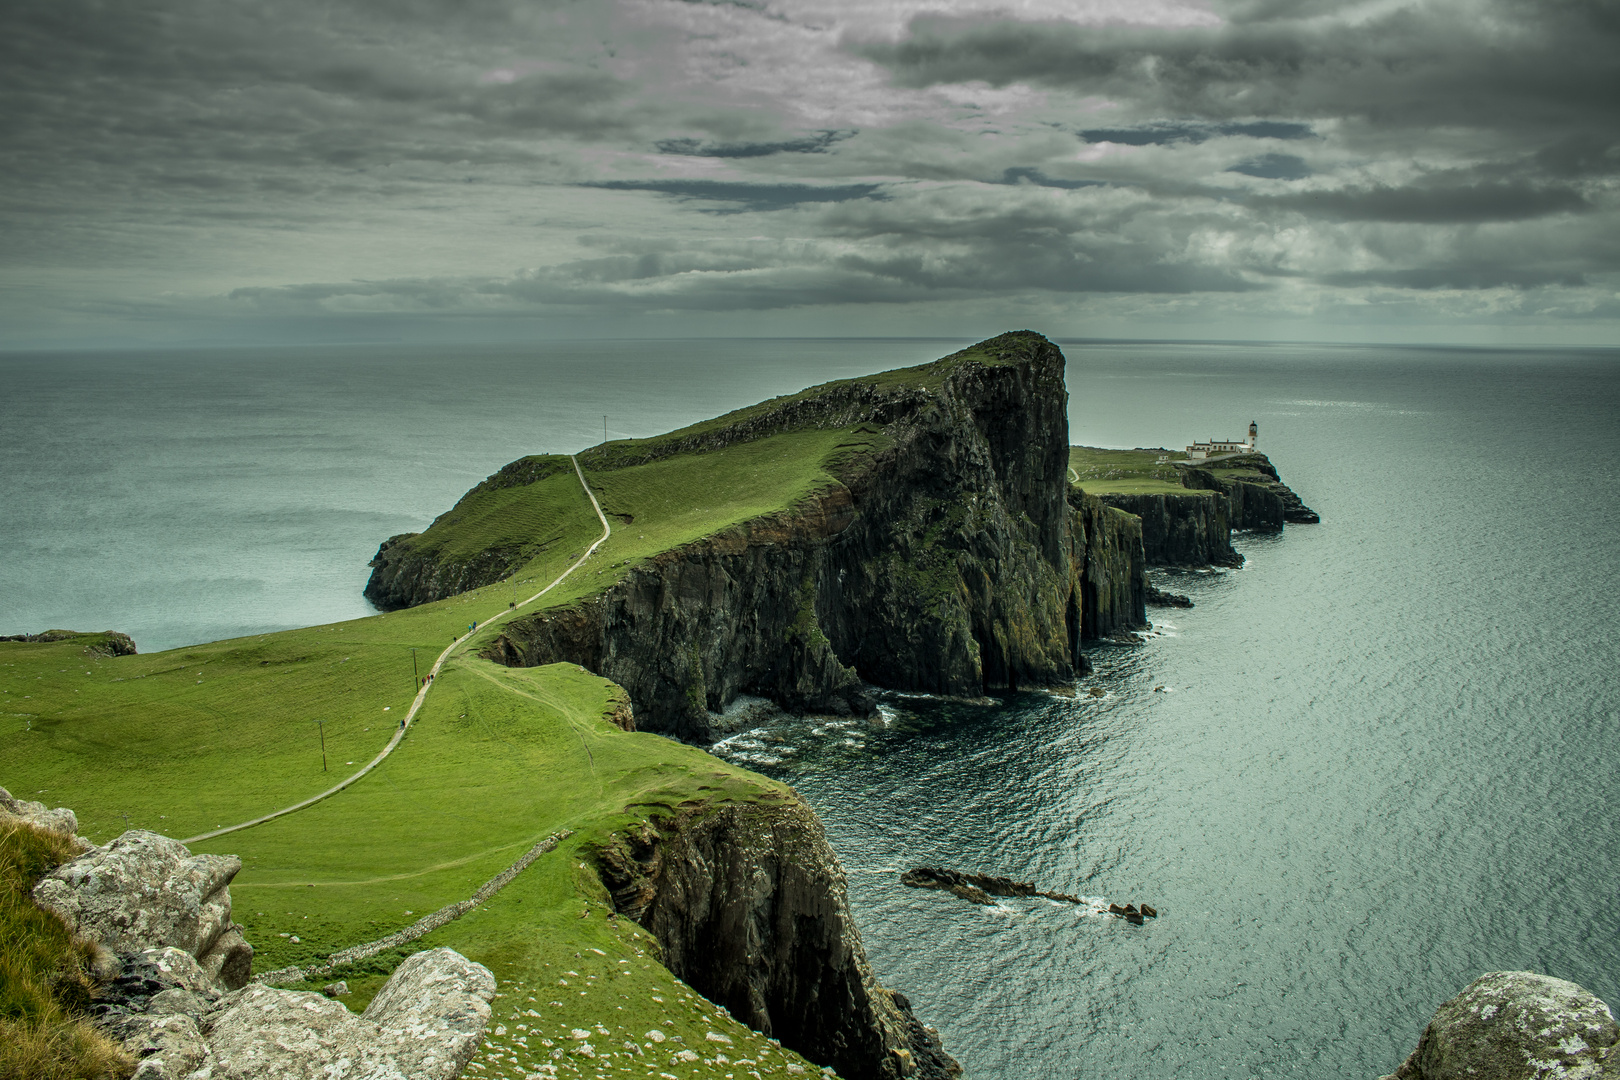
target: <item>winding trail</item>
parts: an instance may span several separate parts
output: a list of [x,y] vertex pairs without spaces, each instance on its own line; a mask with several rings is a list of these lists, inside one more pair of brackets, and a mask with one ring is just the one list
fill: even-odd
[[[389,756],[400,743],[423,704],[437,674],[447,659],[459,648],[467,643],[476,631],[470,631],[456,639],[439,655],[401,723],[390,740],[378,755],[357,772],[325,791],[295,804],[245,822],[224,827],[186,838],[180,842],[188,845],[252,827],[309,807],[343,790],[365,776]],[[485,621],[483,625],[488,626],[518,613],[521,609],[546,595],[589,559],[601,544],[611,536],[611,529],[596,497],[588,485],[575,455],[569,456],[582,486],[603,528],[603,533],[578,559],[549,584],[530,597]]]

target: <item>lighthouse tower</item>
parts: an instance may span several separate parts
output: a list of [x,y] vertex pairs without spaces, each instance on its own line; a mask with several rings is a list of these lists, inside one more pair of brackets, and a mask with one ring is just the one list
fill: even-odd
[[1251,421],[1248,431],[1248,443],[1251,451],[1257,449],[1258,433],[1257,423]]

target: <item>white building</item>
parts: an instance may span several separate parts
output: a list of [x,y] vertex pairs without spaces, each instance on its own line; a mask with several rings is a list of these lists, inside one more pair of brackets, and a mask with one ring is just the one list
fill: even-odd
[[1257,423],[1251,421],[1246,441],[1211,440],[1207,442],[1196,442],[1187,447],[1187,453],[1190,459],[1198,460],[1221,454],[1254,452],[1257,447],[1258,433]]

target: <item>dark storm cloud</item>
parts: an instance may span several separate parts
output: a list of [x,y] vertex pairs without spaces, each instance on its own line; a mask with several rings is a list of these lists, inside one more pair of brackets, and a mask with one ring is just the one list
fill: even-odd
[[694,138],[680,138],[660,140],[655,145],[662,154],[718,158],[749,158],[770,156],[781,153],[804,154],[826,154],[834,144],[854,136],[854,131],[827,130],[804,138],[776,142],[706,143]]
[[52,175],[82,187],[104,173],[110,187],[126,187],[154,163],[191,184],[247,180],[257,168],[293,169],[313,164],[349,168],[403,163],[524,164],[541,155],[521,140],[543,137],[593,141],[625,134],[639,123],[630,85],[605,71],[581,66],[507,73],[507,78],[480,80],[479,61],[494,52],[486,42],[516,34],[521,7],[495,3],[389,5],[384,15],[363,3],[284,2],[272,5],[143,0],[107,5],[78,0],[18,0],[7,5],[0,40],[1,174],[22,183]]
[[1496,221],[1519,221],[1559,214],[1587,212],[1593,207],[1579,192],[1562,185],[1536,186],[1521,182],[1400,187],[1349,188],[1254,198],[1250,204],[1257,207],[1295,210],[1311,216],[1336,221],[1373,221],[1424,224],[1451,224]]
[[1361,20],[1301,20],[1297,5],[1249,5],[1234,9],[1224,27],[1187,29],[1029,24],[919,17],[902,40],[852,43],[852,48],[886,66],[900,85],[915,87],[981,81],[997,87],[1016,83],[1065,88],[1127,102],[1140,114],[1218,121],[1256,117],[1351,118],[1396,129],[1448,124],[1507,129],[1602,129],[1614,141],[1614,100],[1620,92],[1620,17],[1606,0],[1560,0],[1532,3],[1498,2],[1405,5]]
[[733,213],[771,211],[803,204],[832,203],[885,197],[879,184],[815,185],[792,183],[695,180],[614,180],[587,182],[579,186],[609,190],[651,192],[672,196],[685,201],[720,202],[729,206],[702,208],[707,213]]
[[1254,138],[1293,140],[1318,137],[1310,125],[1284,121],[1257,121],[1248,123],[1160,123],[1128,128],[1094,128],[1080,130],[1079,135],[1089,143],[1108,142],[1130,146],[1167,145],[1183,142],[1197,144],[1219,136],[1246,136]]

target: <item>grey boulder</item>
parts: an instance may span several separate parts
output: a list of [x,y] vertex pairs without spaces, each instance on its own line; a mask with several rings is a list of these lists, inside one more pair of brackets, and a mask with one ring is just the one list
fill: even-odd
[[15,799],[5,788],[0,788],[0,823],[10,820],[20,820],[44,830],[75,839],[83,851],[94,847],[89,842],[77,837],[77,819],[72,810],[65,808],[50,809],[40,801]]
[[34,889],[34,899],[41,907],[57,912],[75,932],[118,954],[169,945],[191,954],[216,983],[231,990],[245,985],[251,972],[252,949],[232,922],[228,884],[242,866],[235,856],[193,855],[178,841],[144,830],[130,830],[104,847],[92,850],[47,874]]
[[1606,1004],[1575,983],[1529,972],[1495,972],[1484,975],[1438,1008],[1411,1056],[1387,1080],[1620,1080],[1620,1029]]
[[176,1012],[125,1017],[119,1024],[117,1032],[125,1049],[140,1060],[130,1080],[183,1080],[206,1060],[208,1051],[198,1022],[193,1016]]
[[319,993],[288,991],[255,984],[228,996],[208,1019],[209,1061],[191,1076],[195,1080],[455,1080],[478,1047],[490,1015],[496,983],[489,970],[449,949],[441,948],[413,955],[401,964],[361,1017]]

